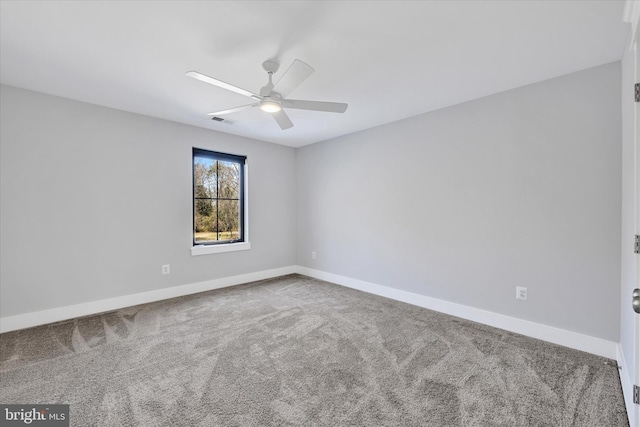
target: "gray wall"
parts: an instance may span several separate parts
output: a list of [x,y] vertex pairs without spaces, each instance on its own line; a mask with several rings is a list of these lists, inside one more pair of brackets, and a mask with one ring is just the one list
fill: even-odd
[[[298,211],[297,253],[299,265],[483,309],[618,342],[619,334],[621,191],[621,134],[620,63],[612,63],[332,140],[304,147],[297,151]],[[528,286],[529,300],[521,301],[515,299],[515,286]],[[310,251],[317,251],[317,259],[311,260]]]
[[[289,148],[14,88],[2,85],[0,125],[1,218],[0,313],[8,316],[291,265],[295,264],[295,151]],[[238,252],[191,257],[191,150],[192,146],[247,155],[249,166],[249,205],[251,250]],[[161,276],[161,264],[171,264],[171,275]]]

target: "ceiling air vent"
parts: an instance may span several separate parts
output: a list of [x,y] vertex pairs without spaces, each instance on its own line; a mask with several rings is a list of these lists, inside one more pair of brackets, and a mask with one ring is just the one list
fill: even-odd
[[214,121],[231,125],[236,123],[236,121],[231,120],[220,117],[215,116],[210,119],[213,121]]

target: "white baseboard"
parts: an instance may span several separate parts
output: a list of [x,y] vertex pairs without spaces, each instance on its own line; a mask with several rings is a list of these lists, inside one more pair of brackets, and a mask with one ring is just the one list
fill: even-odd
[[0,318],[0,333],[7,332],[88,315],[110,311],[126,307],[158,301],[166,299],[217,289],[294,273],[298,270],[296,266],[285,267],[261,271],[184,285],[106,299],[34,312]]
[[347,277],[312,269],[306,267],[298,266],[297,271],[298,273],[351,288],[396,300],[491,326],[560,345],[594,354],[616,360],[618,344],[607,340],[537,323],[447,301]]
[[619,373],[628,416],[631,426],[640,426],[640,419],[634,421],[634,417],[635,415],[633,409],[635,405],[633,402],[633,383],[632,372],[630,369],[631,365],[627,363],[621,346],[618,343],[617,350],[617,355],[616,359],[618,364],[621,368]]
[[421,295],[347,277],[299,266],[288,266],[279,268],[234,276],[107,299],[0,318],[0,333],[21,329],[122,308],[236,285],[294,273],[298,273],[344,286],[422,307],[557,344],[613,359],[619,360],[618,344],[602,339],[467,306]]

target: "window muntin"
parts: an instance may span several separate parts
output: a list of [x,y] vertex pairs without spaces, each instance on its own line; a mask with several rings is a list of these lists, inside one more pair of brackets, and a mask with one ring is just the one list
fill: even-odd
[[212,245],[245,242],[244,208],[244,172],[246,157],[193,148],[193,245]]

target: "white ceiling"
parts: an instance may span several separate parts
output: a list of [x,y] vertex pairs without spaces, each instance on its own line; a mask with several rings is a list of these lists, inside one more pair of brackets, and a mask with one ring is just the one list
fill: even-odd
[[[0,77],[1,83],[187,124],[296,147],[369,128],[483,96],[621,59],[628,27],[622,22],[623,0],[517,1],[120,1],[0,1]],[[213,122],[203,114],[250,103],[250,99],[184,76],[186,71],[193,69],[257,93],[267,80],[260,63],[273,57],[280,61],[282,73],[296,57],[315,68],[315,73],[291,94],[291,98],[350,103],[346,114],[287,110],[296,127],[283,132],[268,114],[256,109],[224,116],[237,122],[232,125]],[[47,111],[34,111],[34,120]]]

